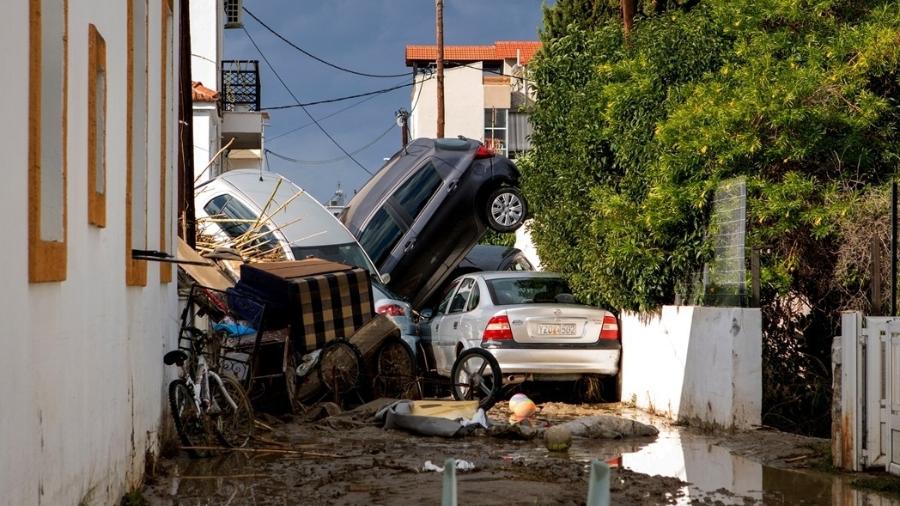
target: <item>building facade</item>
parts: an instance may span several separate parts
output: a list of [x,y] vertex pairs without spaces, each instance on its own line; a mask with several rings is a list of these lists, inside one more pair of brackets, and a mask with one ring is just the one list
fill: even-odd
[[[445,72],[445,136],[454,137],[459,135],[480,140],[499,153],[514,158],[530,149],[529,136],[531,129],[526,110],[536,97],[528,81],[527,64],[540,48],[540,41],[497,41],[494,45],[476,46],[444,46]],[[405,52],[406,65],[414,69],[415,81],[411,95],[410,133],[413,138],[436,136],[437,103],[436,98],[436,80],[433,75],[437,54],[436,45],[407,45]]]
[[191,72],[194,83],[193,131],[195,172],[198,184],[215,177],[228,170],[264,168],[264,130],[269,114],[260,110],[260,96],[259,63],[254,60],[224,60],[224,29],[241,28],[241,2],[237,0],[192,0],[190,4],[191,46]]
[[158,453],[166,396],[162,355],[176,344],[177,296],[172,265],[132,260],[131,249],[174,251],[177,138],[179,0],[11,0],[3,10],[8,27],[0,31],[6,77],[0,97],[0,111],[4,118],[0,146],[4,156],[4,180],[0,205],[5,243],[0,250],[0,322],[0,492],[0,504],[113,504],[142,480],[146,456]]

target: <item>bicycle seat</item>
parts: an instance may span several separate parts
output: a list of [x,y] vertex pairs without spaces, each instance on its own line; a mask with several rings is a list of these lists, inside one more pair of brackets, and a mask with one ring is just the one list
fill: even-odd
[[169,352],[164,355],[164,363],[167,365],[171,365],[176,364],[180,365],[186,361],[189,357],[188,353],[183,350],[178,349]]

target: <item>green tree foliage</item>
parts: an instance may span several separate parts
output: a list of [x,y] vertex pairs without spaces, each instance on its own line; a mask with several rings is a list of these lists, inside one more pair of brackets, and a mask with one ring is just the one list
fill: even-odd
[[[900,2],[889,0],[704,0],[688,9],[642,10],[626,43],[619,18],[609,18],[590,28],[549,16],[543,35],[544,46],[531,68],[539,99],[532,112],[534,150],[523,163],[524,187],[536,221],[532,233],[545,267],[564,273],[582,298],[615,309],[654,310],[687,290],[711,254],[707,238],[712,194],[720,181],[739,175],[748,179],[749,246],[763,247],[762,274],[767,358],[771,364],[797,356],[811,357],[802,370],[827,378],[831,337],[836,333],[837,311],[860,302],[858,295],[868,281],[859,246],[866,228],[852,222],[874,214],[867,202],[900,167]],[[820,412],[828,400],[827,381],[785,383],[784,402],[802,396],[818,406],[791,414],[798,419]]]
[[582,29],[592,29],[612,19],[618,19],[620,15],[619,0],[559,0],[552,6],[543,5],[544,26],[542,32],[542,36],[549,39],[555,39],[563,36],[569,31],[569,25]]

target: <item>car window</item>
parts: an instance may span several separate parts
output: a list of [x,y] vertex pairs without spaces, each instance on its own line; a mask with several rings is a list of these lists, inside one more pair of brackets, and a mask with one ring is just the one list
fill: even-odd
[[415,174],[402,184],[394,194],[393,197],[404,211],[413,219],[415,219],[441,184],[441,179],[434,166],[430,161],[427,164],[416,171]]
[[450,299],[459,283],[459,281],[455,279],[450,285],[443,296],[441,302],[438,307],[436,313],[438,314],[445,313],[447,308],[449,304]]
[[466,305],[465,311],[470,311],[476,308],[480,301],[480,291],[479,287],[477,283],[475,283],[472,289],[467,306]]
[[[207,214],[225,234],[234,239],[245,235],[256,236],[245,248],[261,251],[268,251],[278,247],[278,243],[268,226],[257,224],[258,215],[248,207],[230,195],[222,194],[213,198],[204,206],[204,210]],[[256,231],[252,230],[256,224]]]
[[471,278],[467,278],[462,281],[459,289],[453,297],[448,312],[450,314],[460,312],[462,312],[466,306],[470,292],[475,281]]
[[383,208],[378,211],[367,225],[359,238],[359,242],[375,263],[377,265],[382,263],[388,256],[393,248],[402,236],[403,231],[398,223]]
[[539,303],[568,303],[574,301],[571,290],[565,280],[558,278],[539,278],[530,277],[526,278],[504,278],[488,280],[487,283],[494,305],[505,305]]
[[295,260],[301,260],[310,257],[315,257],[349,265],[367,270],[373,278],[378,276],[378,272],[370,263],[358,243],[351,243],[311,246],[294,246],[291,248]]

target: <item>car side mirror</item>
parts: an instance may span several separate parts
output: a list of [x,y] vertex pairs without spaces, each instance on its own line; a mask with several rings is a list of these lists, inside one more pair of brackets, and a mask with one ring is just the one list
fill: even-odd
[[433,310],[430,308],[426,308],[421,311],[420,314],[423,319],[428,320],[432,318],[433,314]]
[[381,274],[380,277],[381,282],[385,285],[389,284],[391,280],[391,278],[390,274],[385,273],[387,274]]

